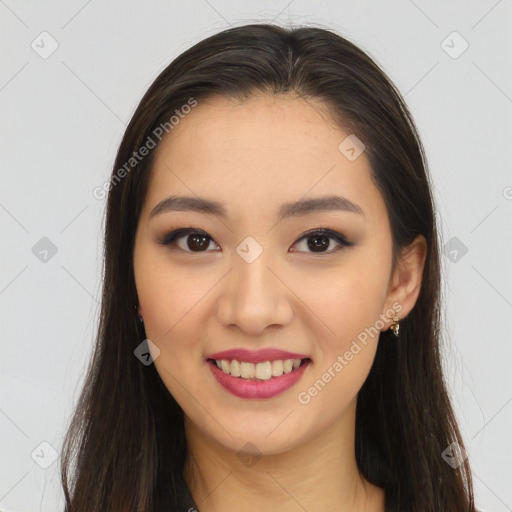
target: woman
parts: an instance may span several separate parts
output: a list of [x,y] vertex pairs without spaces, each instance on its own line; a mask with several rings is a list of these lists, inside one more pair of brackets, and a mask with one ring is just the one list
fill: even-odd
[[[474,512],[470,467],[443,378],[440,357],[440,265],[435,213],[424,152],[414,124],[402,98],[383,71],[358,47],[331,31],[317,28],[288,29],[262,24],[232,28],[201,41],[174,60],[157,78],[140,102],[122,140],[110,181],[94,195],[108,192],[102,308],[97,345],[80,400],[65,440],[62,473],[67,512],[173,510],[227,511],[278,510],[397,512]],[[70,463],[76,455],[76,468],[70,479]]]

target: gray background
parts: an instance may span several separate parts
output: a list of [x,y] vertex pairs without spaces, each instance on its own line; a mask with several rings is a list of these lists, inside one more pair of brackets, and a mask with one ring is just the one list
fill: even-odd
[[446,375],[474,471],[477,505],[484,511],[511,511],[512,409],[512,335],[512,174],[510,169],[512,132],[512,0],[431,2],[406,0],[393,2],[261,1],[208,0],[178,1],[40,1],[0,0],[2,66],[0,72],[2,186],[0,190],[0,217],[2,237],[0,289],[2,350],[0,426],[1,434],[0,506],[2,511],[63,511],[57,460],[52,459],[52,449],[59,453],[64,430],[81,385],[93,344],[99,308],[103,213],[106,201],[93,198],[92,190],[107,181],[123,131],[143,93],[160,71],[179,53],[203,38],[229,26],[268,20],[284,25],[315,24],[334,29],[369,52],[399,87],[412,111],[427,152],[441,220],[444,284],[448,346],[445,350]]

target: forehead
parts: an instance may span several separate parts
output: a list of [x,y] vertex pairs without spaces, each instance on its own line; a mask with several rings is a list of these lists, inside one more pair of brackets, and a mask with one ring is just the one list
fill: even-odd
[[261,208],[262,203],[268,206],[275,202],[276,210],[284,202],[296,201],[302,198],[338,194],[382,216],[384,203],[370,176],[371,170],[364,152],[352,162],[340,151],[339,146],[351,134],[332,123],[325,106],[291,96],[258,95],[242,102],[222,97],[201,101],[173,127],[172,131],[160,143],[151,173],[146,204],[149,209],[168,195],[179,193],[204,197],[214,197],[226,203],[228,210]]
[[178,123],[160,146],[158,154],[171,152],[182,159],[192,156],[198,157],[223,154],[238,157],[257,155],[262,158],[270,151],[269,158],[276,157],[276,152],[295,153],[296,158],[291,153],[286,156],[293,161],[300,155],[308,154],[314,156],[313,148],[320,144],[324,147],[336,142],[343,133],[327,116],[326,108],[311,99],[307,101],[291,95],[277,96],[260,94],[241,101],[232,98],[218,97],[199,101],[197,106]]

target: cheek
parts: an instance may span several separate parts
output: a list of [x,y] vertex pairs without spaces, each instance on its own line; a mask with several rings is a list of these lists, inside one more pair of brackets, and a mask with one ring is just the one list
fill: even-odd
[[[316,344],[316,364],[310,379],[302,388],[315,404],[322,409],[330,408],[334,411],[342,411],[357,394],[366,379],[373,363],[377,347],[381,325],[377,322],[382,312],[388,276],[385,264],[368,261],[363,255],[359,255],[344,266],[337,269],[329,269],[328,278],[310,277],[304,282],[300,292],[305,303],[315,314],[310,325]],[[312,385],[311,396],[308,391]]]
[[138,275],[137,288],[140,303],[143,307],[145,332],[147,337],[159,348],[159,355],[154,361],[155,368],[170,393],[186,411],[192,396],[200,396],[203,391],[200,385],[201,379],[197,372],[202,356],[201,336],[198,327],[201,321],[198,317],[204,307],[206,293],[213,283],[205,283],[199,287],[200,280],[188,272],[171,270],[169,264],[165,265],[154,260],[152,264],[141,270]]
[[374,264],[370,273],[363,259],[359,257],[359,262],[354,258],[353,264],[347,264],[337,269],[328,269],[323,277],[317,274],[301,279],[301,283],[296,289],[297,294],[308,309],[314,313],[312,316],[317,326],[315,330],[319,335],[319,329],[324,333],[324,337],[318,339],[320,344],[322,338],[329,340],[329,345],[341,349],[347,341],[366,328],[374,325],[381,313],[386,293],[387,277],[387,269],[379,268]]
[[183,331],[195,318],[202,307],[202,302],[216,281],[211,273],[205,272],[201,274],[193,267],[189,267],[172,265],[165,251],[155,250],[151,248],[141,247],[135,261],[134,269],[138,298],[143,310],[144,322],[148,336],[165,343],[175,338],[180,331],[179,340],[183,337]]
[[323,294],[318,294],[317,306],[322,322],[315,321],[316,329],[314,335],[316,342],[316,363],[310,377],[299,390],[303,393],[298,401],[303,405],[306,401],[312,405],[307,408],[312,415],[314,411],[331,411],[330,417],[334,417],[342,412],[357,395],[368,375],[373,363],[378,344],[380,329],[375,325],[381,312],[380,287],[378,282],[366,281],[353,274],[323,288]]
[[154,361],[155,368],[167,389],[184,410],[194,418],[201,412],[194,409],[197,399],[202,404],[205,392],[203,371],[209,371],[202,361],[206,331],[205,320],[211,312],[210,296],[211,290],[218,278],[206,273],[201,276],[194,269],[172,268],[168,261],[162,261],[158,257],[152,259],[152,264],[145,267],[141,264],[137,285],[139,300],[143,307],[146,336],[159,348],[159,355]]

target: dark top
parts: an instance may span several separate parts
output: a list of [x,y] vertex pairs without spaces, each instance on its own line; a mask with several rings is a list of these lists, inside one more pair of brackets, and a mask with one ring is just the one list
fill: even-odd
[[[186,494],[184,497],[184,503],[182,507],[177,510],[172,509],[170,498],[171,497],[161,498],[158,500],[157,505],[154,510],[154,512],[200,512],[197,506],[192,497],[188,486],[186,486]],[[474,508],[476,512],[483,512],[482,510]]]
[[185,499],[186,503],[186,506],[184,512],[200,512],[195,502],[192,497],[189,489],[187,485],[187,491]]
[[183,504],[178,509],[174,508],[172,504],[171,497],[167,495],[165,496],[159,496],[153,512],[200,512],[193,498],[187,485],[186,487],[186,493],[182,500]]

